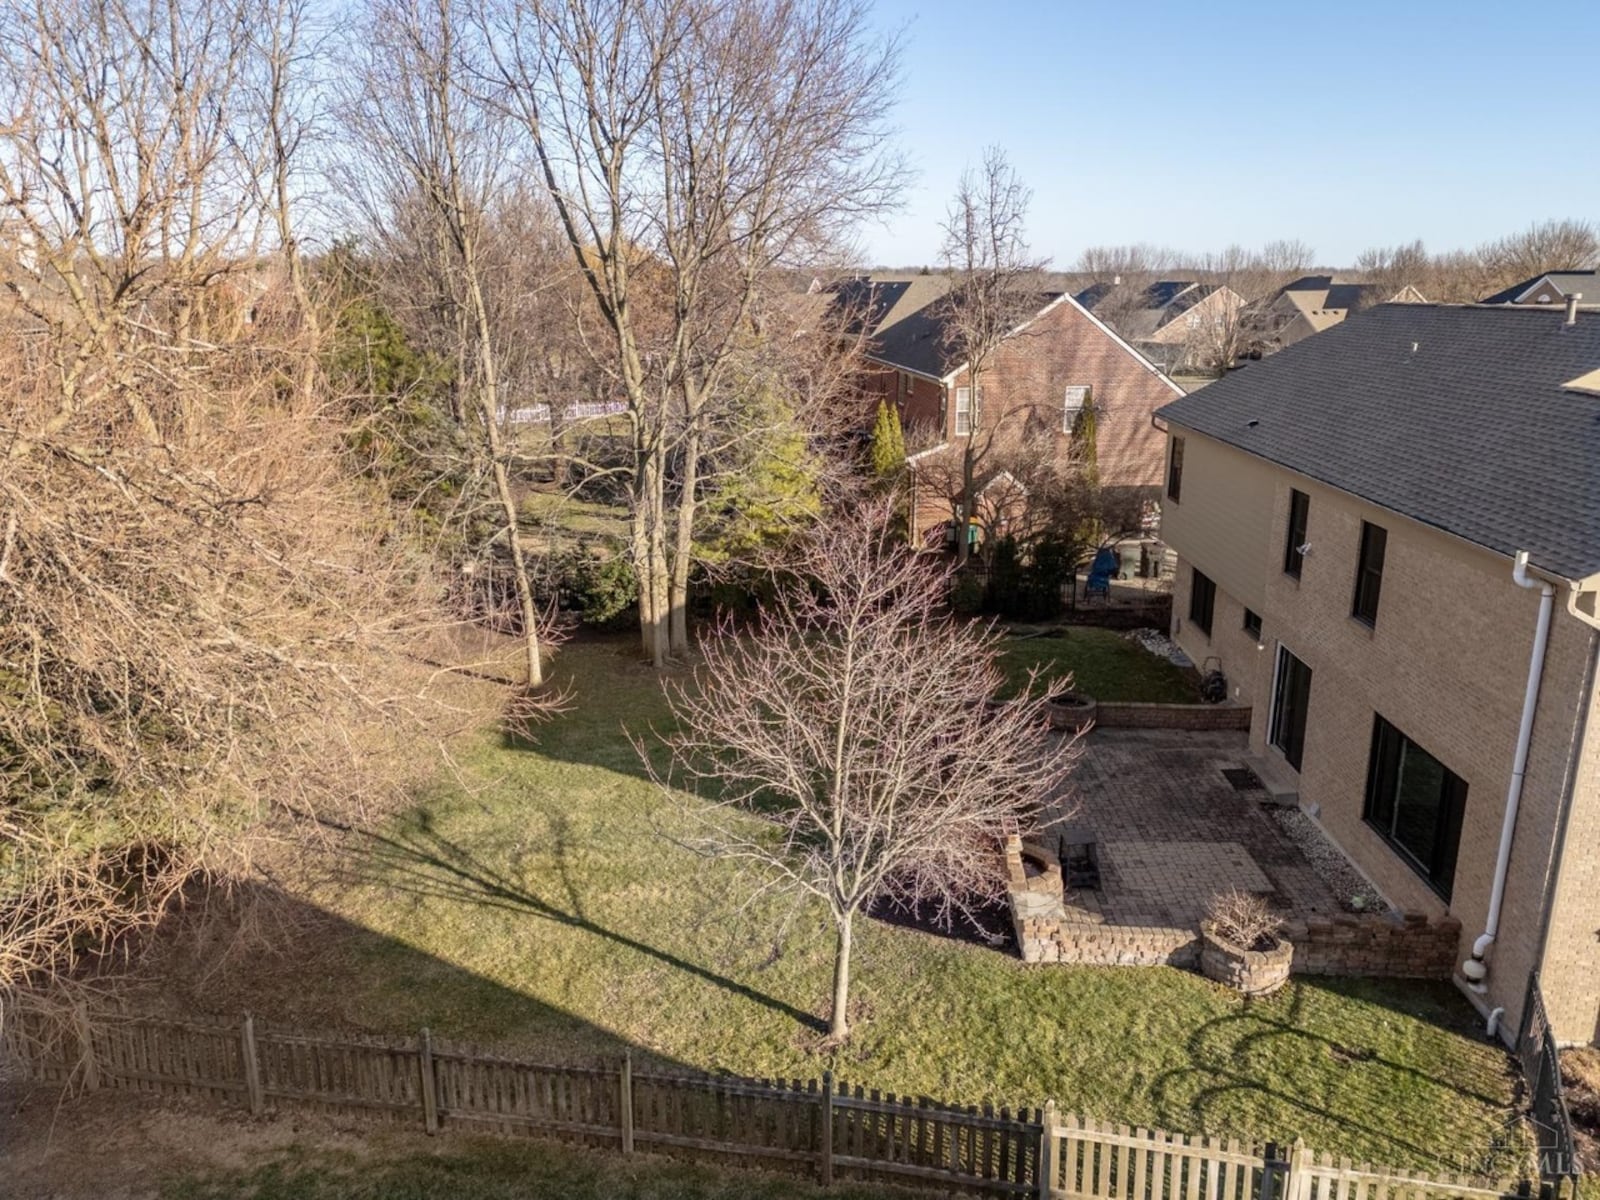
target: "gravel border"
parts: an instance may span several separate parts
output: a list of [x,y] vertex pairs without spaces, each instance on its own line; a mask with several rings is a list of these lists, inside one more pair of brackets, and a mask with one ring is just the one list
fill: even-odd
[[1151,654],[1164,658],[1180,667],[1193,667],[1194,663],[1185,652],[1160,631],[1153,628],[1143,628],[1129,631],[1124,637]]
[[1330,840],[1317,823],[1299,808],[1273,808],[1270,813],[1285,835],[1305,856],[1334,894],[1342,909],[1348,912],[1388,912],[1388,906],[1372,886]]

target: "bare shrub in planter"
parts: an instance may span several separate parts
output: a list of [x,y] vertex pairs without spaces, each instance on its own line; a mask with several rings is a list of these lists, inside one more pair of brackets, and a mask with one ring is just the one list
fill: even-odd
[[1287,981],[1294,946],[1282,936],[1284,921],[1261,897],[1232,886],[1212,898],[1201,926],[1202,941],[1201,966],[1205,976],[1249,995],[1263,995],[1275,990]]

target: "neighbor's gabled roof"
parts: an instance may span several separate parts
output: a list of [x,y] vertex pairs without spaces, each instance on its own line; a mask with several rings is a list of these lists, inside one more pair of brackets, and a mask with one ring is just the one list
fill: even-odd
[[[879,363],[945,384],[966,365],[955,360],[946,345],[940,304],[935,303],[951,289],[947,276],[916,276],[909,279],[878,276],[850,279],[829,288],[838,311],[846,315],[848,328],[867,335],[866,356]],[[1013,336],[1058,305],[1065,304],[1077,308],[1091,325],[1178,395],[1183,392],[1146,356],[1067,293],[1042,290],[1030,294],[1031,316],[1012,331]]]
[[1525,295],[1547,280],[1562,294],[1582,293],[1587,304],[1600,303],[1600,273],[1593,270],[1574,271],[1549,271],[1523,281],[1483,299],[1480,303],[1489,304],[1516,304]]
[[1600,314],[1583,313],[1568,327],[1560,309],[1398,304],[1373,307],[1358,321],[1345,322],[1166,405],[1155,415],[1507,556],[1527,549],[1536,568],[1578,581],[1600,572],[1600,396],[1568,386],[1600,366]]

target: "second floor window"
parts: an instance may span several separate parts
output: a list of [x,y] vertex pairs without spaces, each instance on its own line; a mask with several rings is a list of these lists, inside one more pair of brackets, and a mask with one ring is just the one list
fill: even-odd
[[1090,405],[1091,388],[1086,385],[1070,386],[1065,389],[1063,405],[1063,433],[1074,434],[1080,414]]
[[1309,508],[1309,495],[1293,488],[1290,493],[1290,503],[1288,525],[1286,537],[1283,569],[1285,573],[1297,579],[1301,577],[1304,558],[1304,549],[1306,545]]
[[1386,529],[1363,521],[1362,526],[1359,557],[1351,615],[1368,626],[1375,626],[1379,603],[1386,547]]
[[1169,499],[1175,502],[1180,501],[1184,448],[1184,438],[1173,435],[1171,442],[1167,480],[1166,494]]
[[973,389],[969,387],[956,387],[955,392],[955,434],[959,437],[973,432]]
[[1190,621],[1209,637],[1212,629],[1215,601],[1215,585],[1213,581],[1197,569],[1193,569],[1189,614]]

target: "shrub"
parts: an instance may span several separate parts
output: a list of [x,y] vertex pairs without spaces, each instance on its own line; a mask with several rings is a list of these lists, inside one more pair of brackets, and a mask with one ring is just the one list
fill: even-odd
[[1214,895],[1207,906],[1206,927],[1213,936],[1246,950],[1266,950],[1276,945],[1284,925],[1283,918],[1271,910],[1262,897],[1235,887],[1231,887]]
[[975,573],[964,573],[957,576],[952,582],[950,592],[950,604],[955,613],[964,616],[974,615],[981,611],[984,604],[986,587],[983,578]]
[[615,631],[627,626],[629,616],[638,600],[639,590],[637,576],[625,554],[598,555],[583,545],[574,551],[561,556],[554,564],[555,580],[562,594],[563,606],[576,610],[584,624],[597,629]]

